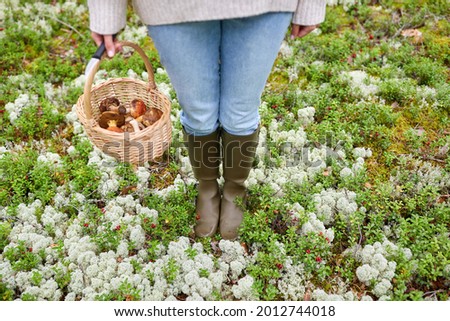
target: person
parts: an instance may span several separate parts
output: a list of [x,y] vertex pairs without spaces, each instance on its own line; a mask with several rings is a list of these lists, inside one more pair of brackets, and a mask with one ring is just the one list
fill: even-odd
[[[245,200],[246,195],[245,182],[251,170],[257,146],[260,120],[258,111],[262,92],[289,26],[291,25],[291,38],[302,37],[314,30],[324,20],[326,0],[230,0],[224,1],[202,0],[177,0],[169,1],[147,0],[133,0],[133,8],[146,25],[176,93],[182,110],[180,119],[194,175],[197,180],[196,221],[195,232],[198,237],[212,236],[219,229],[222,238],[232,240],[238,238],[238,230],[243,218],[244,209],[238,205],[237,199]],[[88,0],[91,35],[98,46],[104,41],[108,56],[113,56],[120,47],[114,40],[113,36],[126,26],[127,0]],[[224,181],[222,192],[218,183],[221,162]]]

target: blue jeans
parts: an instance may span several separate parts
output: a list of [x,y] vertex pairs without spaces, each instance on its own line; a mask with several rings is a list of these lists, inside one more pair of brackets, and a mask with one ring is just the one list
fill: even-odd
[[292,12],[278,12],[244,18],[183,23],[148,27],[150,37],[152,38],[160,56],[161,61],[168,74],[182,108],[181,122],[187,134],[202,136],[212,133],[220,126],[232,135],[249,135],[257,129],[260,119],[258,110],[263,90],[292,17]]

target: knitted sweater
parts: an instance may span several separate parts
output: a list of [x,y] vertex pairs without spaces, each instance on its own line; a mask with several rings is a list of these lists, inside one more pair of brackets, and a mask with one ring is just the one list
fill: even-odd
[[[313,25],[321,23],[324,19],[325,14],[326,0],[205,0],[133,0],[133,7],[135,11],[139,16],[144,24],[151,25],[171,24],[185,22],[222,19],[237,18],[257,15],[269,12],[294,12],[293,23],[301,25]],[[90,15],[90,29],[95,32],[107,35],[116,33],[126,26],[126,22],[127,0],[88,0],[89,11]]]

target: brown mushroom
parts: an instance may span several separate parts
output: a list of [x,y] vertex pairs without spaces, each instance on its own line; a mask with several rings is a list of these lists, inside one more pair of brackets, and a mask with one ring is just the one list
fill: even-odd
[[135,119],[131,117],[127,117],[125,120],[125,125],[121,128],[126,132],[139,132],[140,130],[146,128]]
[[122,129],[118,127],[116,127],[118,126],[114,124],[110,124],[112,125],[108,127],[107,130],[119,133],[123,133],[124,132],[123,129]]
[[145,104],[142,100],[138,99],[134,99],[131,103],[130,114],[133,118],[137,118],[141,116],[146,112],[147,108]]
[[118,108],[118,110],[117,110],[119,114],[126,115],[128,112],[129,114],[129,107],[128,109],[122,105],[121,104]]
[[162,114],[162,112],[160,109],[154,108],[150,108],[145,114],[138,118],[136,119],[147,127],[152,125],[161,118]]
[[116,132],[123,132],[123,130],[119,127],[123,126],[125,122],[125,117],[122,115],[111,111],[107,111],[102,113],[99,119],[99,126],[105,129]]
[[119,109],[120,104],[119,100],[115,97],[108,97],[110,98],[106,98],[101,101],[99,107],[100,112],[102,113],[106,111],[117,111],[118,107]]
[[111,105],[108,109],[107,111],[110,111],[124,115],[128,114],[127,113],[127,109],[122,105],[118,106]]
[[134,132],[134,127],[129,122],[127,123],[126,123],[120,128],[125,132],[131,133]]

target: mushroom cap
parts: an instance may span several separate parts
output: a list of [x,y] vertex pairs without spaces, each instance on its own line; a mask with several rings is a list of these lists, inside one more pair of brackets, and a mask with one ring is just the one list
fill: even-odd
[[101,101],[99,107],[100,112],[102,112],[109,111],[111,106],[118,107],[120,106],[120,101],[115,97],[108,97],[110,98],[106,98]]
[[100,127],[106,129],[110,126],[109,121],[114,121],[115,122],[117,127],[119,127],[123,126],[125,122],[125,118],[124,115],[119,114],[115,112],[106,111],[101,114],[98,122]]
[[146,112],[147,108],[145,104],[142,100],[138,99],[135,99],[131,101],[131,104],[130,113],[132,117],[137,118],[141,116]]
[[107,128],[107,130],[119,133],[123,133],[124,131],[124,130],[116,126],[111,126]]
[[145,126],[144,126],[135,119],[131,117],[127,117],[125,120],[125,126],[124,124],[121,128],[126,132],[139,132],[140,130],[145,128]]
[[163,113],[160,109],[154,108],[150,108],[142,117],[142,123],[147,127],[152,125],[161,118],[161,117]]
[[122,105],[121,104],[118,108],[118,112],[123,115],[126,115],[127,113],[127,109]]
[[128,132],[130,133],[134,132],[134,128],[128,121],[126,124],[125,122],[125,126],[124,124],[121,128],[124,132]]

